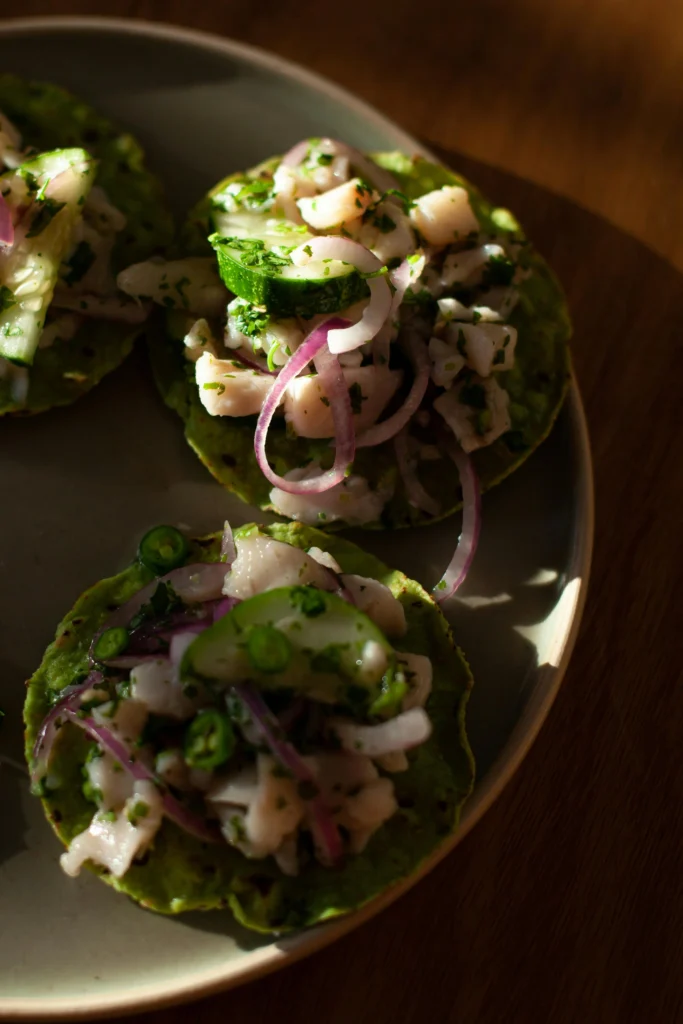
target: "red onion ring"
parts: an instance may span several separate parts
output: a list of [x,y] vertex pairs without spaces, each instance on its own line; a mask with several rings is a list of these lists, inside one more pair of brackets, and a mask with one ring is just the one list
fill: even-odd
[[216,603],[216,604],[213,610],[213,621],[214,623],[230,612],[239,602],[239,599],[234,597],[227,597]]
[[334,260],[349,264],[354,267],[362,273],[374,273],[383,267],[382,262],[369,249],[358,242],[335,235],[320,235],[302,243],[289,254],[294,266],[303,266],[312,261]]
[[[189,603],[193,602],[193,580],[197,580],[215,594],[215,599],[220,599],[224,578],[227,570],[224,563],[199,562],[177,568],[163,576],[155,579],[131,597],[128,601],[113,612],[103,625],[102,630],[121,625],[126,625],[140,609],[143,604],[147,603],[160,584],[170,584],[181,599]],[[202,601],[212,599],[205,597]]]
[[375,446],[392,438],[407,424],[419,407],[423,399],[427,389],[430,373],[430,363],[424,343],[415,335],[409,335],[408,344],[415,369],[415,378],[407,397],[399,410],[387,419],[370,427],[356,439],[356,448]]
[[[369,278],[367,282],[370,293],[370,300],[358,322],[349,326],[332,330],[327,340],[331,353],[337,354],[353,350],[371,341],[380,330],[388,316],[392,305],[392,295],[385,276]],[[357,242],[339,236],[323,235],[311,239],[294,249],[290,255],[295,266],[303,266],[312,261],[333,260],[349,264],[362,273],[372,274],[382,269],[383,264],[369,249]]]
[[321,493],[330,489],[343,480],[355,454],[355,442],[352,410],[347,387],[340,387],[343,376],[337,359],[329,354],[321,358],[323,385],[330,388],[329,398],[334,422],[336,451],[333,467],[318,476],[298,481],[289,480],[276,474],[269,465],[266,452],[267,433],[276,410],[288,385],[326,346],[329,333],[333,328],[346,326],[349,322],[337,317],[333,317],[316,327],[291,357],[278,375],[263,405],[255,430],[254,445],[257,462],[264,476],[275,486],[288,493],[296,494]]
[[[346,156],[353,168],[360,172],[367,182],[383,192],[399,188],[399,183],[389,172],[380,167],[358,150],[349,145],[328,137],[319,140],[318,146],[333,155]],[[296,167],[304,160],[311,145],[310,140],[303,140],[291,148],[282,159],[282,163],[290,167]]]
[[459,472],[463,498],[462,529],[454,554],[444,574],[433,590],[433,595],[436,601],[441,602],[451,597],[465,580],[470,568],[477,548],[481,526],[481,495],[478,481],[471,459],[460,447],[449,443],[448,453],[455,463]]
[[[90,660],[95,662],[94,649],[99,638],[105,630],[119,626],[127,626],[131,620],[150,599],[160,584],[170,584],[181,599],[192,603],[192,589],[198,584],[192,580],[197,579],[215,593],[215,597],[198,602],[204,604],[206,615],[211,614],[205,607],[214,600],[220,600],[224,579],[227,571],[225,563],[195,563],[175,569],[164,576],[154,580],[136,593],[108,617],[93,637],[89,651]],[[141,646],[163,636],[163,628],[174,631],[176,626],[183,627],[200,617],[193,611],[191,615],[185,612],[172,616],[166,627],[143,628],[134,640]],[[141,649],[141,657],[136,656],[135,664],[142,663],[146,654],[156,658],[158,652]],[[113,666],[112,661],[108,661],[103,664]]]
[[56,734],[56,726],[58,721],[69,709],[79,707],[82,694],[87,690],[103,682],[103,676],[100,671],[92,670],[84,681],[76,685],[69,686],[64,689],[58,702],[53,706],[44,719],[38,732],[32,751],[33,767],[31,773],[31,779],[33,783],[38,782],[47,769],[47,764]]
[[14,239],[15,233],[10,208],[1,192],[0,193],[0,245],[11,247],[14,243]]
[[68,720],[86,732],[107,752],[137,781],[150,781],[160,790],[164,814],[185,831],[202,841],[209,842],[222,842],[221,837],[217,830],[211,828],[207,822],[187,809],[167,791],[166,785],[137,758],[131,752],[111,731],[99,725],[91,718],[82,718],[75,710],[67,709],[63,712]]
[[367,282],[370,292],[370,301],[365,308],[359,321],[346,329],[338,329],[330,331],[328,342],[330,352],[337,354],[348,352],[360,347],[364,344],[371,342],[379,332],[389,316],[392,304],[392,294],[385,276],[369,278]]
[[311,811],[311,828],[325,864],[334,865],[340,861],[342,854],[341,838],[336,824],[327,806],[319,792],[316,779],[291,742],[281,738],[282,728],[277,719],[266,705],[258,691],[248,683],[234,685],[233,690],[249,711],[254,723],[267,743],[273,755],[284,768],[288,770],[299,783],[304,783],[315,788],[315,795],[308,801]]
[[311,145],[308,140],[302,140],[294,145],[282,158],[281,163],[286,166],[291,167],[297,167],[305,158]]
[[407,424],[394,438],[394,442],[397,464],[404,486],[408,502],[414,507],[424,511],[433,516],[438,516],[441,511],[441,504],[429,495],[418,478],[416,469],[412,463],[409,450],[409,432]]

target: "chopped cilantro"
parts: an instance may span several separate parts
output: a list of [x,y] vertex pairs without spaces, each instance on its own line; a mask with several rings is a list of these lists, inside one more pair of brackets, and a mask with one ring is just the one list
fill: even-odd
[[180,297],[184,306],[188,307],[188,301],[183,290],[187,285],[191,283],[189,277],[183,276],[175,283],[173,287]]
[[326,608],[326,602],[322,593],[314,588],[309,586],[297,586],[292,588],[290,598],[292,605],[296,608],[301,611],[304,616],[313,618],[325,612]]
[[272,182],[258,178],[247,182],[235,196],[236,201],[245,208],[251,210],[257,210],[262,207],[272,199]]
[[234,237],[225,237],[220,239],[220,242],[242,253],[241,261],[244,266],[260,269],[274,269],[292,264],[289,256],[279,255],[265,248],[264,242],[259,239],[245,239]]
[[348,389],[353,414],[359,414],[362,410],[362,403],[365,399],[362,393],[361,385],[357,382],[354,382]]
[[225,385],[221,383],[217,382],[208,382],[203,384],[203,389],[210,390],[217,390],[219,396],[225,392]]
[[386,234],[392,232],[396,227],[396,222],[393,220],[386,214],[375,216],[372,222],[374,226],[378,228],[381,233]]
[[133,631],[145,622],[156,619],[163,619],[172,612],[182,608],[183,604],[170,583],[159,583],[148,602],[144,603],[128,624],[128,630]]
[[137,800],[133,806],[133,807],[128,810],[127,815],[128,822],[134,827],[138,825],[140,820],[146,817],[149,813],[150,808],[148,804],[141,800]]
[[0,285],[0,312],[3,312],[16,304],[16,300],[14,294],[11,289],[3,285]]
[[48,226],[56,215],[66,206],[66,202],[59,202],[50,198],[46,198],[41,201],[38,209],[32,219],[30,230],[26,234],[27,239],[36,237],[42,233]]
[[515,270],[515,264],[505,255],[490,257],[485,267],[482,282],[485,287],[506,286],[512,282]]
[[410,199],[402,192],[396,189],[391,189],[384,193],[383,198],[394,196],[400,200],[405,214],[408,214],[412,208],[416,205],[415,202]]
[[258,307],[245,304],[239,307],[238,311],[234,316],[235,328],[247,337],[255,337],[264,331],[268,325],[269,319],[268,314],[263,310]]
[[90,244],[85,241],[80,241],[76,247],[71,257],[67,263],[68,271],[63,277],[64,282],[69,286],[74,285],[82,279],[95,261],[95,254]]

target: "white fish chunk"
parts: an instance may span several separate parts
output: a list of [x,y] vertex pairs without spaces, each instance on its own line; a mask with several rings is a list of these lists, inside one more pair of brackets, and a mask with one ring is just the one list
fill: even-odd
[[78,875],[83,864],[90,861],[108,869],[115,878],[123,877],[135,859],[147,849],[154,838],[162,822],[163,813],[161,797],[155,785],[148,781],[137,781],[133,793],[113,820],[109,820],[108,812],[97,811],[88,828],[73,839],[67,851],[60,857],[60,864],[65,873],[73,877]]
[[[310,438],[325,438],[334,436],[334,425],[331,406],[317,375],[298,376],[288,385],[284,401],[285,418],[298,436]],[[354,426],[357,434],[375,423],[388,403],[400,386],[403,376],[401,371],[379,368],[372,366],[350,367],[342,370],[345,382],[351,394]]]
[[467,191],[459,186],[445,186],[419,197],[410,211],[410,218],[414,225],[429,244],[440,247],[464,238],[471,233],[479,230],[479,224],[471,208]]
[[278,587],[310,584],[326,590],[335,590],[337,585],[335,579],[325,567],[304,551],[291,545],[257,534],[235,539],[237,554],[223,587],[223,593],[227,596],[245,599],[261,592]]
[[445,420],[465,452],[470,452],[490,444],[510,429],[509,395],[492,376],[479,381],[484,393],[486,409],[477,409],[461,400],[463,385],[459,383],[435,400],[434,408]]
[[[275,511],[289,518],[311,525],[319,525],[343,519],[350,525],[361,525],[378,520],[386,503],[393,493],[393,485],[371,489],[365,477],[352,474],[334,487],[318,495],[301,495],[291,494],[276,487],[271,490],[269,497]],[[287,480],[301,480],[320,475],[322,471],[320,464],[314,462],[305,467],[286,473]]]
[[197,360],[195,366],[195,374],[201,402],[211,415],[238,417],[259,414],[262,406],[273,385],[274,377],[250,369],[237,366],[233,361],[219,359],[205,351]]
[[387,637],[399,637],[405,634],[407,628],[404,608],[398,599],[394,596],[389,588],[377,580],[354,574],[342,574],[342,582],[351,595],[354,604],[370,618],[382,631]]

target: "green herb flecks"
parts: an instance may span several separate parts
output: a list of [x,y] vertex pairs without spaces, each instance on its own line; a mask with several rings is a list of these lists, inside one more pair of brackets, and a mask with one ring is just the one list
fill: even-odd
[[63,280],[66,285],[71,286],[81,281],[93,264],[95,260],[95,254],[90,244],[85,241],[79,242],[70,258],[66,264],[68,268],[68,272],[63,275]]
[[17,301],[12,290],[5,286],[0,285],[0,313],[12,307]]
[[362,404],[366,397],[362,393],[361,385],[357,382],[355,382],[349,386],[348,390],[353,414],[360,414],[362,410]]
[[38,208],[32,219],[30,228],[25,237],[29,239],[39,236],[49,225],[57,214],[66,206],[66,202],[59,202],[50,198],[41,199]]
[[267,328],[269,321],[268,314],[263,310],[257,307],[246,304],[240,306],[238,311],[234,314],[234,323],[237,330],[245,336],[253,338],[259,335]]

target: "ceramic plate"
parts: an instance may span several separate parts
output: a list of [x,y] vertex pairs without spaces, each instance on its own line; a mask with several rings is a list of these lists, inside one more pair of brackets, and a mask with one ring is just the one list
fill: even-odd
[[[143,912],[87,874],[71,881],[58,870],[58,846],[20,770],[23,681],[37,665],[59,619],[88,584],[125,566],[143,530],[160,521],[183,523],[198,531],[214,528],[227,516],[236,524],[260,515],[221,492],[184,443],[180,423],[162,406],[139,353],[76,405],[28,420],[1,421],[0,472],[3,499],[0,508],[0,674],[6,719],[0,739],[2,828],[0,834],[0,1016],[30,1019],[115,1013],[190,998],[243,981],[320,948],[388,904],[417,879],[392,890],[361,913],[276,943],[242,931],[226,913],[169,919]],[[248,166],[306,136],[331,134],[363,149],[421,149],[413,139],[355,98],[306,71],[249,47],[189,31],[111,20],[49,19],[0,25],[4,70],[53,81],[77,92],[139,136],[179,215],[228,170]],[[574,385],[552,436],[518,473],[486,497],[483,539],[468,583],[450,611],[477,679],[469,710],[469,731],[478,764],[478,782],[459,831],[423,869],[427,872],[484,813],[524,756],[554,698],[573,643],[586,587],[593,528],[590,459],[580,398]],[[460,530],[458,519],[408,533],[360,535],[368,549],[430,586],[437,580]],[[101,953],[105,921],[107,956]]]

